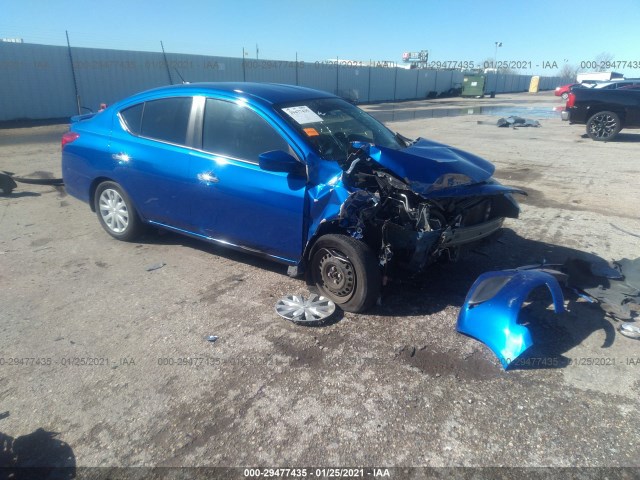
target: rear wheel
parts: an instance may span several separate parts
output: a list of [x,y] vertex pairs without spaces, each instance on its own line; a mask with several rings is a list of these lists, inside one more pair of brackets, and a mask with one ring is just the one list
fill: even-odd
[[115,182],[108,181],[100,184],[95,191],[94,200],[95,210],[101,225],[111,236],[117,239],[125,241],[131,241],[138,237],[144,229],[144,226],[136,212],[132,202],[124,190]]
[[316,242],[311,259],[310,269],[313,282],[323,295],[329,298],[344,310],[351,312],[361,312],[372,306],[378,298],[381,285],[381,278],[379,266],[374,255],[366,244],[345,235],[329,234],[322,237]]
[[622,128],[621,120],[616,113],[608,111],[603,111],[597,113],[590,117],[586,125],[586,130],[589,137],[596,141],[607,141],[612,139],[619,133]]

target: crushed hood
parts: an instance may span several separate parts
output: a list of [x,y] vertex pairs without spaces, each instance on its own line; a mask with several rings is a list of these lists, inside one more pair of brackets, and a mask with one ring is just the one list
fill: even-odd
[[482,158],[464,151],[443,144],[420,138],[410,146],[401,150],[396,150],[373,145],[363,146],[368,149],[368,156],[374,161],[387,169],[405,181],[414,192],[423,195],[428,195],[435,191],[463,185],[468,185],[481,183],[490,179],[495,170],[494,165]]

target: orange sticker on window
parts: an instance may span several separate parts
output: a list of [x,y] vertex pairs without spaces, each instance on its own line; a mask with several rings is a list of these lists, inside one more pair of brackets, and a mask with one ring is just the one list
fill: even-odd
[[319,134],[315,128],[303,128],[304,132],[310,137],[319,136]]

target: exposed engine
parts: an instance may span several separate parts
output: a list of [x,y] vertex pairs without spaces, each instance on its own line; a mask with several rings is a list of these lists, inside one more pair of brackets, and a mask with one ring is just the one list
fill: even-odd
[[373,249],[378,251],[381,267],[399,267],[415,271],[419,271],[445,254],[454,260],[457,256],[460,246],[484,238],[500,228],[505,217],[517,217],[519,211],[517,205],[508,194],[475,196],[426,198],[413,192],[408,184],[367,157],[361,150],[356,149],[350,156],[343,175],[343,183],[355,190],[343,204],[340,211],[340,225],[356,238],[364,240]]

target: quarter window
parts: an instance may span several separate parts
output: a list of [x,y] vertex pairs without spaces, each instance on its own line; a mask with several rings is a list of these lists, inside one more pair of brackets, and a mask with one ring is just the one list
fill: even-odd
[[144,103],[142,103],[126,109],[120,112],[120,114],[126,125],[128,130],[135,135],[139,135],[140,133]]
[[203,130],[203,150],[221,155],[244,160],[254,163],[258,163],[260,153],[275,150],[289,151],[289,145],[264,119],[246,106],[230,102],[213,99],[206,99]]

